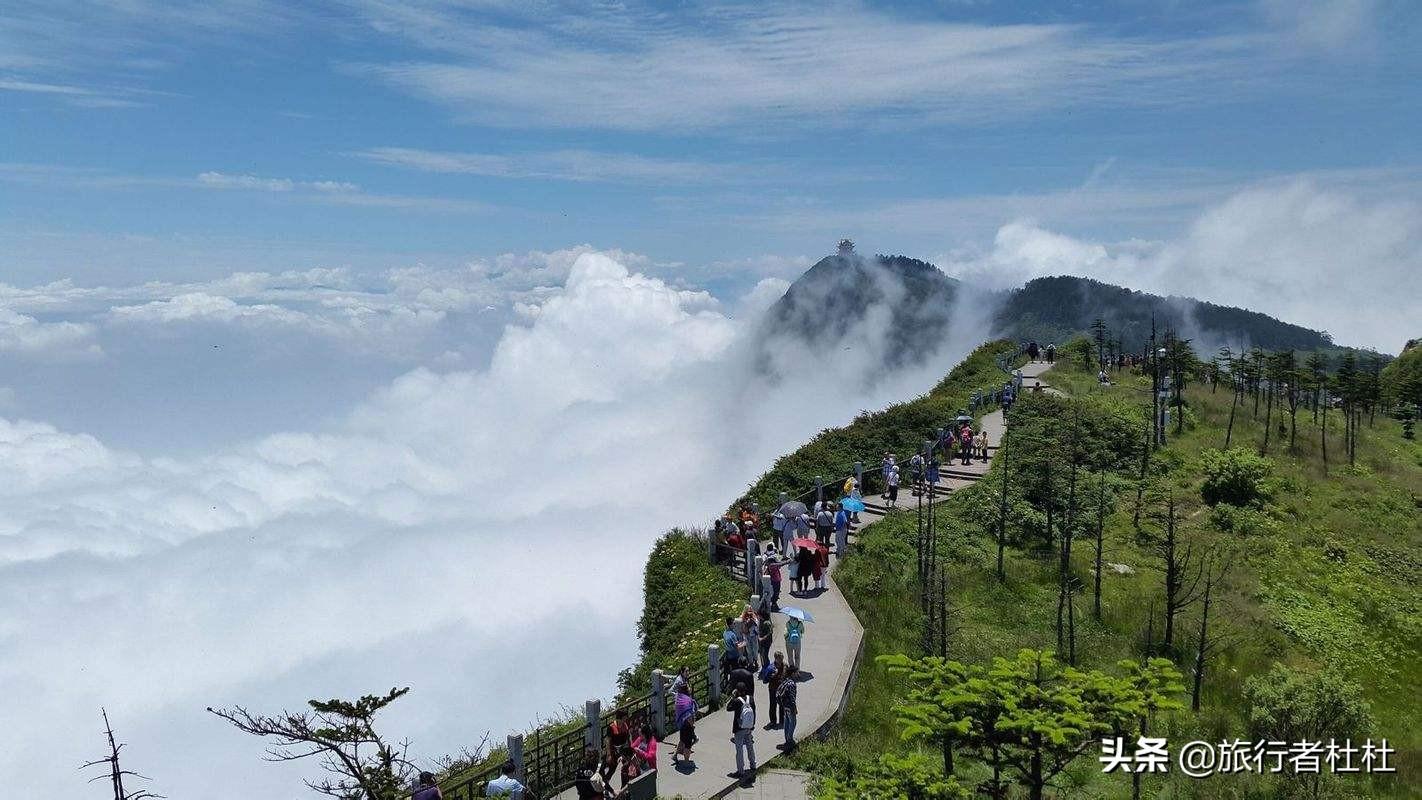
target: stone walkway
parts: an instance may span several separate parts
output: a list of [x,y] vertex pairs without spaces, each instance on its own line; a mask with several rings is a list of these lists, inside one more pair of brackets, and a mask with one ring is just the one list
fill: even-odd
[[[781,730],[765,730],[769,705],[767,685],[758,681],[755,685],[758,729],[753,740],[760,772],[754,784],[742,787],[733,775],[736,757],[730,738],[731,716],[723,710],[697,720],[698,743],[691,762],[672,765],[676,735],[670,736],[658,749],[657,796],[693,800],[728,797],[746,800],[804,800],[808,795],[805,773],[780,769],[765,769],[766,764],[781,755],[776,746],[784,742]],[[825,592],[805,597],[781,595],[780,605],[798,606],[812,613],[816,622],[807,625],[802,645],[802,680],[796,693],[799,710],[796,739],[805,739],[827,732],[847,704],[863,638],[863,628],[834,581],[833,572],[839,557],[833,556]],[[987,471],[989,464],[977,459],[970,465],[944,463],[933,501],[942,502],[955,490],[971,484]],[[993,448],[1000,444],[1005,430],[1004,415],[998,409],[979,420]],[[887,515],[882,498],[870,494],[857,531]],[[1026,388],[1050,367],[1044,362],[1032,362],[1022,368]],[[900,490],[898,509],[912,509],[917,501],[906,479]],[[775,613],[776,650],[783,650],[784,614]],[[576,798],[571,789],[558,797]]]

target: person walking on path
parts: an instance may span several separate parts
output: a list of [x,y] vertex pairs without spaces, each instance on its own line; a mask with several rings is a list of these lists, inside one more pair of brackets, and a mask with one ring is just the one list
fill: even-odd
[[909,462],[909,473],[913,494],[916,496],[922,493],[922,483],[924,467],[924,459],[922,454],[916,452],[911,458]]
[[798,671],[801,665],[801,651],[804,634],[804,621],[794,617],[788,617],[786,624],[786,629],[784,637],[786,645],[786,657],[792,671]]
[[850,515],[841,506],[836,512],[834,519],[835,537],[835,551],[837,556],[843,558],[847,552],[848,544],[847,540],[850,521]]
[[[753,734],[755,723],[755,708],[753,695],[750,691],[737,688],[727,707],[732,716],[732,739],[735,746],[736,770],[731,776],[744,781],[748,778],[753,779],[757,766],[754,748]],[[749,761],[749,773],[746,769],[747,756]]]
[[777,689],[787,673],[788,668],[782,652],[776,651],[772,661],[768,666],[765,681],[768,686],[769,708],[769,721],[765,727],[767,729],[773,729],[780,726],[780,721],[778,715],[779,703],[777,697]]
[[1056,352],[1056,347],[1054,343],[1048,343],[1046,350],[1046,359],[1048,364],[1054,364]]
[[987,433],[985,427],[978,432],[976,440],[976,444],[980,458],[984,461],[989,460],[989,443]]
[[891,466],[890,470],[886,476],[888,507],[892,508],[896,507],[899,485],[899,472],[897,466]]
[[973,432],[969,424],[966,423],[962,425],[959,436],[961,460],[961,465],[971,465],[974,444],[973,439]]
[[657,769],[657,753],[658,741],[650,724],[643,723],[640,728],[638,735],[632,742],[631,747],[638,763],[638,774],[640,775]]
[[778,600],[781,594],[783,579],[782,567],[785,562],[780,559],[780,555],[773,545],[767,550],[766,569],[770,579],[772,591],[770,602],[772,612],[779,609]]
[[[599,773],[599,759],[596,749],[589,747],[584,749],[583,756],[575,773],[574,786],[577,792],[578,800],[605,800],[605,785]],[[421,800],[417,794],[412,800]]]
[[936,452],[931,454],[926,471],[926,482],[928,487],[936,486],[940,479],[940,474],[941,464]]
[[788,669],[786,674],[776,688],[776,701],[780,707],[781,721],[784,737],[784,742],[780,749],[786,753],[792,752],[798,747],[794,737],[798,713],[797,702],[797,685],[795,669]]
[[507,797],[513,800],[524,800],[526,788],[516,777],[517,768],[512,759],[504,762],[501,771],[501,775],[487,783],[485,797]]
[[816,589],[823,590],[827,590],[827,577],[829,566],[829,551],[826,546],[825,548],[817,549],[815,553],[815,561],[814,576]]
[[826,502],[816,514],[815,523],[815,530],[816,540],[821,544],[828,547],[830,543],[830,538],[833,530],[834,514],[831,508],[832,504]]
[[890,472],[897,468],[894,454],[886,451],[885,455],[881,463],[881,468],[882,476],[886,486],[885,492],[881,495],[881,499],[888,499],[887,485]]
[[412,796],[411,800],[443,800],[443,795],[432,773],[426,771],[420,773],[416,789]]
[[1039,345],[1034,341],[1032,341],[1028,344],[1027,351],[1030,361],[1035,362],[1037,361],[1040,353]]
[[758,640],[758,621],[757,616],[753,608],[747,603],[737,623],[737,631],[743,644],[743,666],[752,671],[757,670],[759,663]]
[[[741,660],[741,656],[744,646],[735,628],[735,620],[731,617],[725,617],[725,629],[723,633],[723,669],[728,672],[738,666]],[[625,717],[625,712],[618,712],[623,714]]]
[[617,750],[613,748],[609,742],[608,746],[598,770],[598,774],[605,788],[605,793],[612,794],[613,780],[618,772],[618,759]]
[[[785,516],[778,508],[772,515],[772,524],[773,534],[772,538],[779,539],[784,543],[788,543],[790,537],[787,529],[789,522]],[[788,548],[788,544],[782,544],[783,548]]]
[[805,547],[799,549],[797,553],[797,567],[796,590],[801,594],[806,592],[815,569],[815,555],[812,548]]
[[[858,500],[862,500],[862,496],[858,482],[854,476],[850,476],[846,480],[842,488],[844,496]],[[860,523],[858,512],[856,511],[851,514],[850,522],[854,524]]]
[[773,644],[773,623],[767,609],[764,610],[768,613],[759,614],[757,626],[758,652],[763,665],[770,664],[771,650]]
[[674,703],[674,715],[675,726],[679,734],[677,751],[673,755],[674,765],[678,756],[689,762],[697,738],[695,734],[695,723],[697,708],[694,698],[690,695],[690,687],[684,684],[678,687]]

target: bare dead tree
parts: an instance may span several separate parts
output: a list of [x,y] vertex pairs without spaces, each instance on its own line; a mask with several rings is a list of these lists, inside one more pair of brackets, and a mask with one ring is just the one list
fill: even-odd
[[1010,453],[1007,445],[1010,430],[1005,430],[998,451],[1001,461],[1000,465],[1002,486],[999,509],[997,531],[996,575],[999,582],[1005,581],[1004,555],[1006,544],[1006,536],[1010,471],[1008,462]]
[[1071,557],[1074,534],[1076,503],[1076,489],[1078,470],[1078,460],[1073,456],[1069,473],[1068,496],[1066,516],[1062,529],[1059,550],[1059,589],[1056,618],[1057,653],[1064,652],[1065,617],[1067,613],[1066,609],[1072,589]]
[[1159,569],[1163,572],[1164,604],[1164,625],[1162,645],[1167,653],[1173,654],[1175,622],[1180,613],[1200,599],[1199,589],[1204,570],[1204,558],[1195,552],[1193,543],[1185,543],[1182,550],[1178,528],[1179,519],[1173,489],[1168,489],[1166,497],[1166,508],[1162,518],[1164,526],[1163,534],[1153,545],[1160,558]]
[[1093,612],[1093,617],[1099,621],[1102,616],[1101,591],[1102,583],[1104,528],[1104,521],[1106,498],[1106,473],[1104,468],[1101,473],[1097,507],[1095,538]]
[[1214,587],[1222,581],[1228,572],[1230,565],[1227,560],[1205,568],[1205,580],[1201,599],[1202,603],[1193,674],[1191,697],[1191,708],[1194,713],[1200,711],[1202,684],[1207,662],[1210,656],[1223,647],[1235,637],[1230,633],[1211,632],[1210,627]]
[[165,797],[145,790],[127,791],[124,785],[124,777],[130,777],[146,780],[152,780],[136,772],[124,769],[120,762],[120,752],[127,744],[117,742],[105,709],[100,709],[104,721],[108,752],[105,757],[87,762],[80,767],[81,770],[101,766],[107,768],[107,773],[91,777],[89,783],[106,779],[110,781],[114,800],[139,800],[164,798]]
[[275,716],[255,714],[240,706],[224,709],[206,709],[246,733],[272,739],[277,743],[267,750],[266,760],[282,762],[316,758],[324,771],[335,777],[304,781],[314,792],[344,800],[395,800],[402,797],[415,768],[407,758],[408,742],[390,743],[375,731],[373,720],[375,714],[410,690],[406,688],[393,688],[385,695],[366,695],[354,701],[339,700],[309,701],[310,711],[296,712],[284,711]]

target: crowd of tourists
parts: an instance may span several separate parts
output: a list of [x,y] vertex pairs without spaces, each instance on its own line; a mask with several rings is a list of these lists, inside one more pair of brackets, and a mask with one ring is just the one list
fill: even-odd
[[[714,533],[719,558],[745,552],[749,540],[762,542],[763,567],[769,580],[769,593],[763,591],[736,616],[724,618],[720,669],[737,769],[728,776],[751,781],[757,768],[754,736],[759,712],[754,684],[766,685],[766,721],[762,729],[782,731],[783,742],[776,747],[785,752],[796,750],[797,698],[806,628],[803,610],[780,605],[787,577],[790,597],[812,597],[826,589],[831,553],[843,556],[849,549],[848,534],[865,508],[860,481],[853,475],[843,481],[840,501],[822,499],[809,506],[785,499],[769,517],[769,530],[763,530],[763,515],[749,505],[717,520]],[[633,781],[657,768],[658,741],[653,728],[643,717],[630,721],[626,709],[618,709],[603,731],[601,750],[586,747],[575,774],[574,787],[580,800],[611,800],[626,797]],[[965,415],[942,429],[938,439],[900,465],[896,453],[885,451],[880,463],[881,498],[889,508],[896,507],[901,485],[906,481],[916,497],[941,481],[942,469],[957,460],[963,465],[990,458],[990,445],[986,430],[975,431]],[[671,682],[671,727],[677,734],[672,764],[691,763],[698,738],[696,727],[699,711],[685,666]],[[486,788],[486,797],[532,798],[530,791],[518,780],[515,762],[509,760]],[[412,800],[443,800],[432,774],[422,772]],[[1020,370],[1002,387],[1002,406],[1006,412],[1023,384]],[[785,613],[784,629],[777,635],[774,612]],[[1034,341],[1027,350],[1034,360],[1041,354]],[[1047,345],[1047,359],[1055,359],[1055,345]]]

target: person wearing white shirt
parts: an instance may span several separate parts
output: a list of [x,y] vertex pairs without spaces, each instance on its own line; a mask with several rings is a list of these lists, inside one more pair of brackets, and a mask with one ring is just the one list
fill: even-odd
[[501,776],[490,781],[486,789],[486,797],[507,797],[513,800],[524,800],[526,789],[522,783],[518,781],[515,775],[517,768],[513,761],[509,760],[504,763]]

